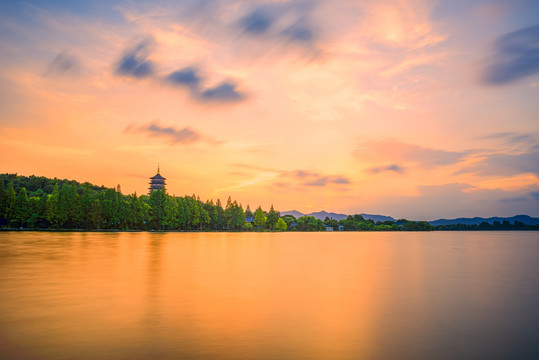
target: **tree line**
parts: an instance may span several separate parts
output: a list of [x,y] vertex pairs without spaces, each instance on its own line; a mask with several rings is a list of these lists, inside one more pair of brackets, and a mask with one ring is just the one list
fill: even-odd
[[121,187],[111,188],[85,183],[34,176],[27,177],[14,174],[0,174],[0,227],[5,228],[106,230],[154,230],[251,231],[326,231],[328,227],[336,231],[430,231],[434,229],[428,222],[416,222],[403,219],[396,221],[376,222],[365,219],[360,215],[351,215],[346,219],[339,221],[327,218],[323,221],[310,216],[303,216],[297,219],[291,215],[282,216],[272,205],[269,211],[264,211],[259,205],[253,213],[248,204],[244,211],[243,206],[229,197],[227,203],[223,206],[219,199],[202,202],[198,196],[171,196],[164,190],[153,191],[148,195],[122,195]]
[[345,219],[338,221],[327,217],[324,221],[324,225],[331,226],[336,231],[341,229],[345,231],[430,231],[434,230],[434,227],[426,221],[413,221],[402,219],[394,221],[390,221],[376,222],[371,219],[366,219],[361,215],[357,214],[355,215],[350,215]]
[[539,225],[529,225],[519,221],[514,221],[514,223],[505,220],[501,222],[499,221],[495,221],[492,223],[486,222],[482,222],[479,224],[458,224],[438,225],[434,227],[435,230],[444,231],[488,231],[493,230],[497,231],[506,230],[539,230]]
[[[224,207],[218,199],[215,203],[211,200],[203,202],[196,195],[178,197],[167,194],[165,190],[152,191],[150,195],[122,194],[120,186],[113,188],[99,187],[91,184],[33,176],[27,177],[10,174],[0,174],[0,226],[6,228],[113,230],[253,230],[255,225],[246,222],[246,216],[250,211],[245,212],[241,204],[229,198]],[[268,213],[264,213],[259,206],[258,211],[263,212],[264,223],[257,223],[258,229],[267,229],[286,230],[286,226],[280,218],[280,214],[273,209]]]

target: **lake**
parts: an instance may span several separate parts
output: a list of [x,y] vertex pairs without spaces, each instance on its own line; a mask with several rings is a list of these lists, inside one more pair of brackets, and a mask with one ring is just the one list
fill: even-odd
[[539,359],[539,232],[344,232],[322,233],[98,233],[0,232],[0,359],[11,359]]

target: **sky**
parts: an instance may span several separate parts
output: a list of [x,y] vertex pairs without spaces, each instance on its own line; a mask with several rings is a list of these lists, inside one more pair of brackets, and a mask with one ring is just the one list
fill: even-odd
[[124,194],[146,194],[150,177],[156,173],[158,164],[167,181],[167,192],[178,196],[193,195],[224,202],[230,196],[245,207],[310,212],[323,210],[349,214],[368,213],[418,220],[478,216],[508,216],[523,214],[539,217],[539,2],[535,0],[488,1],[374,0],[243,1],[235,0],[131,1],[100,1],[29,0],[0,2],[0,172],[70,179],[110,187],[120,184]]

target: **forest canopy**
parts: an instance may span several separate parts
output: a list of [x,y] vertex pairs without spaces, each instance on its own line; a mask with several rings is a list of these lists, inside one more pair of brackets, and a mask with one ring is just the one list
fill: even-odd
[[282,216],[273,206],[266,212],[259,205],[253,213],[249,205],[244,209],[242,205],[229,197],[224,207],[219,199],[202,201],[199,196],[173,196],[168,194],[165,189],[153,191],[148,195],[123,195],[120,185],[112,188],[69,180],[52,179],[33,175],[28,177],[15,174],[0,174],[0,227],[11,229],[92,230],[133,230],[138,231],[153,230],[176,231],[367,231],[431,231],[434,227],[426,222],[416,222],[403,219],[395,222],[376,222],[364,219],[361,215],[351,215],[346,219],[338,221],[327,217],[324,221],[310,216],[303,216],[297,219],[291,215]]

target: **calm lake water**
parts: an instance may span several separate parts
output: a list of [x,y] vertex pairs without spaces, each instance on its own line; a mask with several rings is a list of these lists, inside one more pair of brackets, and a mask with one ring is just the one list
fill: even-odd
[[5,359],[513,359],[539,359],[539,232],[317,233],[113,233],[0,232],[0,358]]

